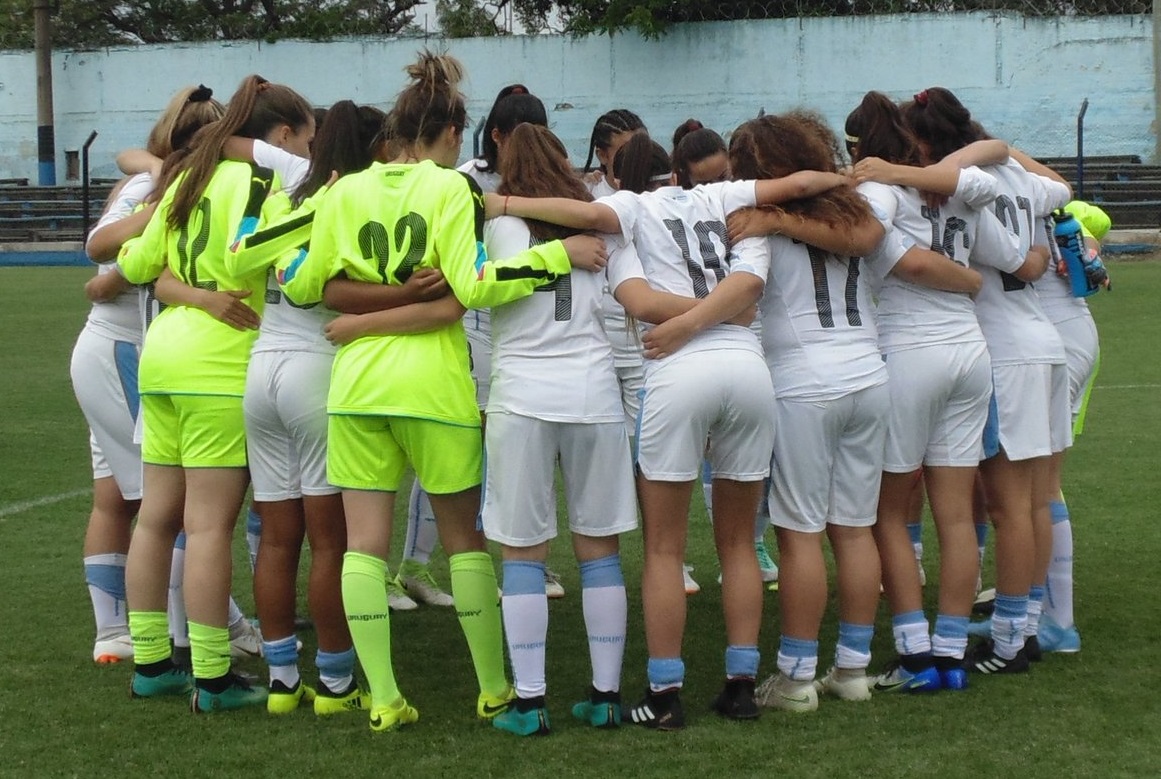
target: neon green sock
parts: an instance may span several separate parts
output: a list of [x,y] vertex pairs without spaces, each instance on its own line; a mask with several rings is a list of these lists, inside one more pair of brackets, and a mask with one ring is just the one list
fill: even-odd
[[134,652],[134,662],[140,666],[165,660],[171,656],[167,615],[165,611],[157,612],[147,612],[129,611],[128,616],[128,624]]
[[457,616],[468,643],[481,693],[502,695],[509,686],[505,670],[503,651],[503,637],[496,577],[492,559],[487,552],[467,552],[450,556],[451,587]]
[[380,558],[357,552],[346,552],[343,559],[342,576],[342,600],[355,650],[366,675],[374,706],[387,706],[395,703],[401,696],[393,672],[391,655],[389,609],[387,604],[386,562]]
[[189,621],[189,634],[193,675],[197,679],[216,679],[226,675],[230,669],[230,648],[229,631],[227,627],[218,627],[201,624]]

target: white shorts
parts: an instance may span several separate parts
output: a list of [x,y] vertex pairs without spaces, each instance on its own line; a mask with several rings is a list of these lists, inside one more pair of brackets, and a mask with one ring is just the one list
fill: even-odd
[[137,344],[112,339],[85,329],[80,333],[71,357],[70,373],[76,397],[90,429],[93,479],[114,478],[124,500],[140,500],[142,496],[142,465],[140,444],[134,443],[134,431],[139,409],[138,383],[137,379],[139,352]]
[[556,494],[554,476],[558,457],[567,501],[570,531],[583,536],[604,537],[631,531],[637,527],[637,505],[628,438],[624,426],[619,423],[569,423],[551,422],[503,412],[491,413],[486,428],[486,480],[482,512],[483,527],[486,538],[509,546],[526,547],[545,542],[557,536]]
[[910,473],[925,464],[930,466],[975,467],[982,458],[982,436],[992,392],[991,363],[985,344],[977,342],[964,344],[941,344],[889,353],[885,356],[891,399],[883,470],[893,473]]
[[700,478],[703,458],[711,463],[712,477],[745,482],[762,480],[769,475],[770,456],[773,450],[776,412],[773,385],[763,357],[746,349],[719,349],[676,354],[651,369],[646,377],[637,430],[637,463],[643,476],[653,481],[682,482]]
[[630,436],[635,434],[636,422],[640,407],[640,393],[644,386],[644,367],[640,364],[634,365],[616,366],[615,370],[621,392],[621,397],[626,419],[626,428]]
[[[1071,423],[1067,400],[1067,369],[1065,365],[1036,363],[994,366],[993,370],[995,391],[994,409],[999,446],[1010,461],[1020,461],[1049,456],[1066,448],[1070,439]],[[985,444],[988,455],[997,451],[993,441]]]
[[489,399],[492,349],[490,334],[471,329],[466,329],[470,361],[471,373],[476,386],[477,402],[478,407],[481,411],[485,410]]
[[1070,409],[1074,420],[1079,416],[1087,387],[1096,369],[1099,346],[1098,335],[1094,320],[1089,316],[1077,317],[1055,324],[1065,346],[1067,359]]
[[243,406],[245,417],[247,451],[255,501],[270,502],[333,494],[339,491],[326,480],[326,447],[328,422],[326,404],[333,356],[319,353],[279,351],[253,353],[249,364]]
[[779,399],[769,501],[771,521],[775,526],[804,533],[821,533],[828,524],[850,527],[868,527],[875,524],[881,479],[891,393],[885,383],[829,401],[800,401]]

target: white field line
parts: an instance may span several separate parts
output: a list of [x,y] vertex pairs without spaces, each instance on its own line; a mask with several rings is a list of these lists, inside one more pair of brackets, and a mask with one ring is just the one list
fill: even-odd
[[1125,390],[1148,389],[1161,389],[1161,384],[1125,384],[1123,385],[1095,385],[1093,390]]
[[30,500],[13,503],[0,507],[0,518],[18,514],[31,509],[43,506],[50,505],[90,493],[92,488],[89,487],[75,490]]

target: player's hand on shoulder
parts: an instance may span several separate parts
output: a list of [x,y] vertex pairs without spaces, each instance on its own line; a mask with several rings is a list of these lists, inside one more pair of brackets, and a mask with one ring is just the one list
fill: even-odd
[[571,265],[575,268],[596,272],[604,268],[608,261],[608,253],[606,244],[604,239],[593,235],[577,235],[566,238],[562,242],[568,254]]

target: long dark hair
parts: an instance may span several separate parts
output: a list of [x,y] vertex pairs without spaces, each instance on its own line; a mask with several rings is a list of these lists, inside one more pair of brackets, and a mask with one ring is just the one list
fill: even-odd
[[[586,173],[592,170],[592,163],[596,149],[606,149],[610,147],[613,136],[626,132],[634,132],[647,129],[638,115],[627,109],[613,109],[600,116],[595,123],[590,138],[588,154],[584,167]],[[599,169],[605,173],[603,164]]]
[[667,184],[672,171],[671,161],[665,149],[644,133],[637,133],[618,152],[614,160],[614,177],[619,180],[620,189],[634,192],[638,194],[655,189],[659,186]]
[[950,90],[940,87],[931,87],[915,95],[912,101],[905,103],[901,109],[902,116],[912,131],[929,148],[932,163],[938,161],[957,150],[973,142],[990,138],[981,125],[972,119],[971,113]]
[[[498,194],[532,197],[562,197],[585,201],[593,199],[588,189],[573,170],[563,143],[545,126],[522,123],[512,129],[508,139],[512,153],[505,154],[500,164],[501,183],[497,190]],[[567,237],[580,231],[549,224],[536,220],[525,220],[534,238],[544,241]]]
[[386,116],[382,111],[371,106],[358,106],[350,100],[343,100],[334,104],[327,112],[315,135],[311,162],[308,174],[293,194],[292,201],[296,206],[319,190],[329,179],[333,171],[341,175],[366,169],[374,161],[375,141],[380,136]]
[[288,87],[270,82],[258,75],[251,75],[246,77],[229,101],[225,114],[220,120],[205,126],[196,134],[191,151],[180,164],[174,175],[183,172],[188,173],[178,186],[166,221],[171,228],[178,229],[188,221],[217,166],[226,140],[232,136],[261,138],[279,125],[287,125],[297,131],[313,120],[313,110],[305,99]]
[[482,172],[498,172],[498,146],[492,135],[492,130],[498,130],[501,135],[508,136],[518,124],[525,123],[547,126],[548,122],[546,109],[542,101],[530,93],[523,84],[515,84],[504,87],[498,95],[485,121],[481,142],[481,149],[484,166],[479,168]]
[[908,165],[921,165],[922,157],[917,140],[904,118],[898,106],[881,92],[873,91],[866,93],[859,105],[848,115],[845,125],[846,144],[853,161],[868,157],[878,157],[892,163]]
[[[840,161],[837,141],[821,117],[810,112],[796,111],[780,115],[768,115],[745,122],[731,136],[729,151],[732,172],[740,179],[760,179],[781,178],[802,170],[836,172]],[[872,215],[869,206],[859,194],[849,187],[836,187],[820,195],[781,204],[781,209],[788,213],[800,214],[838,228],[850,228]]]

